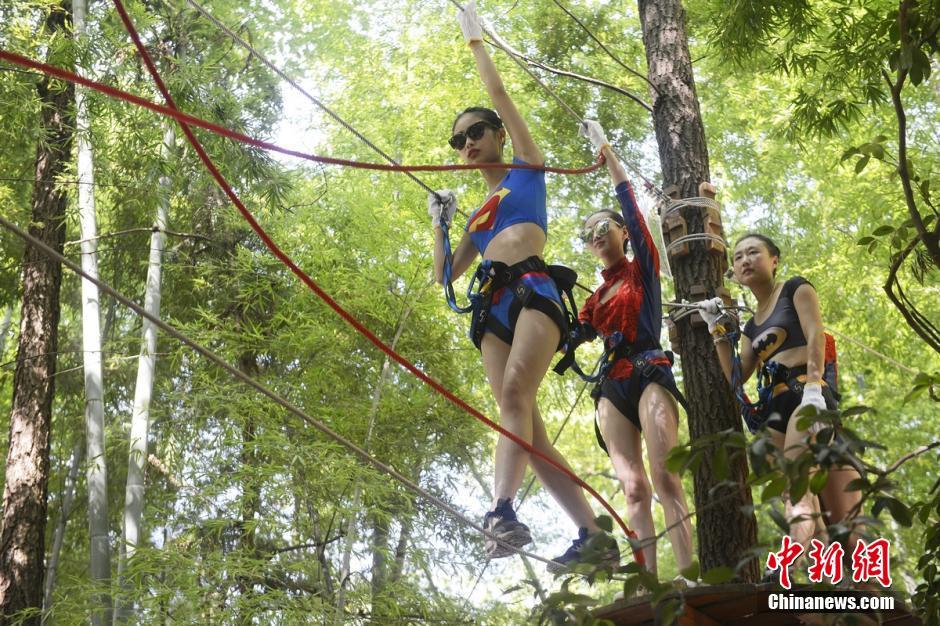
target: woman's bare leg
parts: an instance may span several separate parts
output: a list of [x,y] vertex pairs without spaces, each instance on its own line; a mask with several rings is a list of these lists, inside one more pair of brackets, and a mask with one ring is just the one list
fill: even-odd
[[666,469],[666,457],[671,449],[678,444],[678,410],[675,399],[663,386],[652,382],[645,389],[639,402],[639,415],[646,444],[653,486],[663,508],[669,536],[679,569],[684,570],[692,564],[691,522],[688,516],[688,507],[681,480],[677,474],[670,472]]
[[[490,333],[484,334],[482,349],[485,370],[500,409],[500,423],[502,427],[530,444],[533,436],[533,414],[538,388],[549,366],[560,338],[560,332],[556,324],[545,314],[533,309],[523,309],[519,315],[514,334],[513,343],[506,352],[506,344]],[[496,449],[494,491],[494,508],[498,499],[514,498],[522,482],[529,455],[527,451],[507,438],[500,436]]]
[[626,508],[629,524],[636,533],[639,540],[644,542],[643,553],[647,569],[653,573],[657,572],[656,542],[652,540],[655,534],[651,509],[652,491],[643,462],[642,454],[641,433],[607,398],[601,398],[597,406],[598,423],[615,472],[621,484],[626,501]]

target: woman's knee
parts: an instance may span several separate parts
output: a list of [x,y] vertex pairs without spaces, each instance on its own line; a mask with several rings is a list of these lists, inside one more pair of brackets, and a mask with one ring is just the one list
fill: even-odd
[[681,480],[678,475],[670,472],[663,467],[652,468],[652,480],[656,491],[662,501],[677,499],[683,492]]
[[644,476],[633,472],[626,476],[621,476],[620,478],[627,504],[634,506],[638,505],[648,507],[652,504],[652,491],[649,483]]
[[523,380],[512,371],[506,371],[500,395],[500,407],[502,412],[518,415],[530,416],[534,406],[535,390],[531,389],[529,383]]

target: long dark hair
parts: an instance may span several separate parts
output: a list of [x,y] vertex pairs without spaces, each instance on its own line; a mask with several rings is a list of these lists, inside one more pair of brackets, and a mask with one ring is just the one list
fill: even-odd
[[503,128],[503,122],[495,110],[484,107],[469,107],[458,113],[452,124],[452,131],[461,117],[467,114],[475,114],[488,124],[497,129]]

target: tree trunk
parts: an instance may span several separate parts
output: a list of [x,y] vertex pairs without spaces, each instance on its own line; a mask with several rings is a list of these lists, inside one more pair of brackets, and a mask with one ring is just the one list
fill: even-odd
[[372,614],[373,620],[380,619],[386,611],[384,596],[388,580],[388,558],[390,531],[387,512],[377,508],[371,515],[372,536],[371,540],[372,556],[371,579]]
[[[60,305],[61,265],[49,259],[37,248],[26,243],[24,253],[21,323],[14,377],[0,536],[0,626],[10,623],[15,613],[28,609],[37,611],[24,624],[39,624],[43,593],[44,543],[47,509],[51,415],[54,387]],[[40,130],[29,233],[60,252],[64,249],[66,194],[56,187],[55,180],[67,170],[72,147],[74,90],[72,86],[43,77],[37,86],[41,103]],[[71,28],[70,3],[51,8],[45,23],[46,32],[68,38]],[[55,56],[54,44],[49,56]]]
[[61,509],[54,533],[52,549],[48,558],[46,567],[43,602],[43,623],[45,623],[52,606],[53,593],[56,580],[57,569],[67,524],[73,506],[78,473],[84,454],[85,441],[79,439],[73,448],[69,463],[69,467],[63,490]]
[[[401,528],[395,552],[394,561],[389,576],[389,582],[394,585],[400,581],[403,573],[414,525],[416,512],[402,513]],[[414,497],[411,500],[412,508],[414,504]]]
[[[654,113],[654,123],[665,187],[676,185],[680,197],[699,196],[699,183],[709,181],[708,157],[703,126],[695,89],[685,27],[685,15],[679,0],[638,0],[639,9],[648,64]],[[746,513],[741,509],[752,504],[751,493],[745,485],[748,470],[745,459],[740,455],[731,465],[731,479],[736,486],[712,491],[716,482],[712,472],[711,455],[706,454],[694,477],[699,560],[703,571],[720,566],[734,567],[756,543],[756,523],[753,513]],[[685,389],[690,402],[689,429],[692,440],[727,429],[742,430],[730,386],[724,378],[709,336],[703,327],[692,328],[689,316],[678,322]],[[669,259],[675,283],[677,299],[697,300],[714,295],[723,282],[721,257],[708,253],[703,242],[690,242],[688,255]],[[689,234],[704,232],[704,218],[696,207],[681,209]],[[746,581],[756,581],[758,574],[758,564],[752,559],[740,575]],[[709,506],[717,497],[723,499],[722,507]]]
[[2,358],[6,347],[7,335],[12,323],[12,305],[7,305],[4,309],[3,319],[0,323],[0,358]]
[[[157,327],[145,317],[142,321],[142,335],[130,432],[128,466],[126,484],[122,547],[118,570],[121,589],[127,589],[127,583],[124,576],[128,561],[132,558],[140,538],[140,524],[144,507],[145,471],[148,456],[149,414],[154,379],[157,345]],[[159,180],[159,195],[156,215],[150,243],[149,260],[144,299],[144,309],[155,317],[160,317],[162,259],[167,225],[170,188],[170,178],[163,174]],[[175,142],[174,127],[168,123],[164,137],[163,160],[170,159]],[[133,611],[133,604],[124,599],[119,603],[115,621],[122,624],[129,619]]]
[[[88,516],[90,547],[90,575],[92,583],[99,589],[96,605],[92,607],[91,622],[94,626],[110,624],[111,598],[107,590],[111,574],[109,535],[108,492],[103,395],[103,373],[99,294],[97,286],[88,280],[81,279],[83,361],[85,394],[86,458],[86,479],[88,498]],[[97,255],[97,232],[91,127],[86,90],[78,86],[75,91],[77,155],[77,186],[81,247],[81,264],[83,271],[93,278],[98,278]],[[74,35],[77,40],[84,39],[86,28],[85,21],[87,13],[86,0],[73,0],[74,24]],[[88,74],[80,60],[76,64],[78,73]]]

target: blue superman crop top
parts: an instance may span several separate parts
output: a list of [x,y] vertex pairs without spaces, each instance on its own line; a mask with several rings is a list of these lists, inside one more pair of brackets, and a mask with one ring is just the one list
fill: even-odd
[[[547,223],[545,173],[543,170],[511,169],[502,180],[496,190],[470,217],[465,230],[470,236],[472,242],[482,256],[493,238],[500,232],[511,225],[530,222],[539,226],[547,233]],[[513,164],[524,164],[523,160],[513,157]]]

